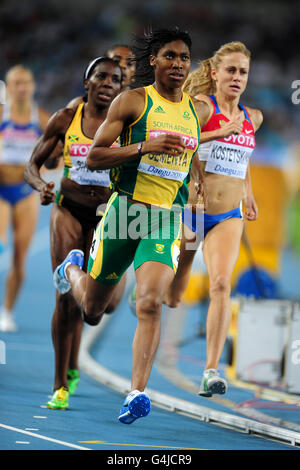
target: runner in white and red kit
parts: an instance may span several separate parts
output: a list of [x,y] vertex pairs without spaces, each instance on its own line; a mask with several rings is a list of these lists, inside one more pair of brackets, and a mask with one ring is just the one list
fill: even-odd
[[[241,122],[243,127],[241,133],[231,135],[208,142],[202,144],[198,151],[199,161],[206,161],[205,171],[219,175],[228,176],[241,179],[245,179],[247,171],[249,159],[255,147],[255,131],[251,120],[245,107],[239,103],[239,108],[244,114],[244,120]],[[209,120],[202,129],[202,132],[211,132],[221,128],[223,124],[231,121],[222,113],[214,95],[209,95],[213,108],[213,114]]]
[[[231,315],[230,295],[231,291],[231,276],[238,257],[241,238],[244,224],[243,219],[256,220],[258,212],[252,191],[249,167],[249,160],[255,146],[255,133],[261,125],[263,119],[261,111],[243,106],[240,102],[240,97],[245,90],[247,85],[250,62],[250,52],[241,42],[233,42],[224,45],[215,53],[213,57],[202,62],[199,68],[191,73],[184,86],[184,90],[199,101],[206,103],[210,110],[209,118],[202,128],[198,153],[200,164],[204,173],[206,189],[205,213],[200,217],[186,209],[184,213],[184,222],[202,241],[203,257],[208,271],[210,301],[207,315],[206,338],[207,352],[206,365],[199,393],[203,396],[209,397],[216,393],[225,393],[227,389],[227,381],[219,376],[217,369],[224,346],[230,323]],[[173,307],[178,305],[187,286],[196,249],[188,249],[183,237],[177,273],[165,300],[166,305]],[[244,206],[244,215],[242,211],[242,202]]]

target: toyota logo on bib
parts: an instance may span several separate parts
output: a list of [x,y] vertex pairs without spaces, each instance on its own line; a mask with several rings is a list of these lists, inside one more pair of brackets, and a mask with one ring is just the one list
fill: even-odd
[[79,157],[77,156],[86,157],[87,155],[91,144],[72,144],[70,148],[70,156],[73,157]]

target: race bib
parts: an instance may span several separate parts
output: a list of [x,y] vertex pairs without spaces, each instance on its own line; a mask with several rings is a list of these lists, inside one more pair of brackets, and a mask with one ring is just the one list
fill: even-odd
[[172,254],[172,258],[173,264],[177,270],[178,267],[180,253],[180,250],[176,243],[173,245]]
[[96,231],[94,231],[93,240],[91,244],[90,251],[90,253],[89,253],[92,259],[95,261],[99,246],[100,242],[99,238],[98,237]]
[[92,171],[88,169],[86,162],[86,158],[91,144],[72,144],[70,147],[70,158],[72,166],[69,175],[70,179],[81,185],[96,185],[104,187],[110,187],[110,181],[109,170],[96,170]]
[[[145,154],[141,159],[138,169],[138,171],[163,178],[178,181],[183,181],[186,177],[189,171],[190,161],[192,153],[186,151],[195,151],[197,147],[197,140],[192,136],[179,133],[173,133],[181,137],[185,145],[186,150],[183,154],[179,156],[167,154]],[[166,134],[166,132],[161,130],[150,130],[150,139],[157,137],[162,134]]]
[[2,150],[1,152],[2,156],[1,161],[8,164],[18,164],[23,165],[27,163],[30,158],[35,145],[39,136],[34,129],[21,130],[13,128],[9,126],[2,131]]
[[240,145],[233,145],[224,141],[217,141],[213,141],[208,150],[205,171],[212,173],[243,179],[245,179],[249,159],[254,149]]

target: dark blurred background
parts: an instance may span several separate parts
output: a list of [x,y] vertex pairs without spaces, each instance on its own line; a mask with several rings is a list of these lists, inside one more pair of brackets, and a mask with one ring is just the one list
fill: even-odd
[[[300,17],[300,2],[267,1],[223,1],[215,0],[205,1],[139,0],[106,1],[100,0],[86,0],[82,2],[75,0],[32,0],[25,2],[14,0],[1,0],[0,13],[0,27],[1,55],[0,72],[2,76],[11,65],[20,62],[32,67],[38,82],[38,96],[45,106],[53,110],[80,91],[82,72],[89,60],[103,53],[113,42],[129,43],[133,33],[142,32],[149,25],[155,27],[168,27],[176,25],[190,32],[193,42],[193,55],[194,65],[200,60],[210,56],[221,44],[233,40],[239,40],[245,43],[251,51],[253,59],[249,89],[254,100],[261,106],[267,106],[272,102],[284,109],[290,104],[291,82],[299,77],[300,65],[299,47],[300,39],[299,21]],[[290,111],[297,120],[297,112],[291,108]]]
[[[292,287],[296,277],[299,281],[300,237],[300,185],[299,144],[300,106],[292,103],[292,83],[300,78],[300,56],[299,52],[300,34],[300,1],[226,1],[212,0],[208,1],[138,0],[107,1],[97,0],[32,0],[28,2],[13,0],[1,0],[0,11],[0,79],[4,80],[5,72],[19,62],[31,68],[37,83],[36,99],[46,110],[53,112],[62,107],[72,98],[82,94],[82,73],[88,62],[116,43],[130,43],[133,33],[142,33],[150,24],[153,28],[178,26],[189,31],[193,41],[193,69],[199,61],[210,56],[221,44],[235,40],[243,41],[252,52],[252,61],[248,88],[242,100],[247,105],[260,108],[264,115],[264,123],[257,135],[257,146],[253,159],[254,166],[253,183],[260,210],[260,220],[248,229],[249,238],[256,262],[275,280],[283,277],[286,281],[288,273],[294,273],[286,286],[281,284],[274,295],[300,297]],[[251,259],[245,255],[248,260],[238,263],[236,277]],[[263,258],[269,249],[270,255],[268,259]]]

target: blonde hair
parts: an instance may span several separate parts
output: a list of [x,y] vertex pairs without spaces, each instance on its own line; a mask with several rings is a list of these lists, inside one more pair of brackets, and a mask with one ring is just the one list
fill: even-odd
[[32,71],[28,68],[24,66],[21,64],[17,64],[12,67],[6,72],[5,79],[6,83],[7,83],[11,75],[15,72],[21,71],[24,72],[24,71],[30,74],[32,78],[33,82],[34,80],[34,79]]
[[183,86],[184,91],[193,97],[199,94],[203,94],[208,95],[216,92],[215,83],[211,76],[212,67],[217,70],[223,58],[229,54],[238,52],[244,54],[250,61],[251,53],[243,43],[237,41],[224,44],[216,51],[212,57],[204,60],[199,63],[200,66],[195,70],[189,74]]

